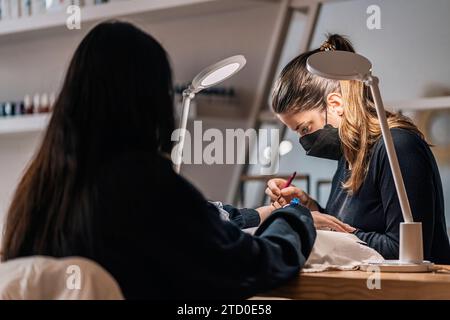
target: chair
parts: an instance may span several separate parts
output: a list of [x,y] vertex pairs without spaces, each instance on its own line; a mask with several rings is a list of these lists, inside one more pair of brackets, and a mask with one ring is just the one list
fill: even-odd
[[33,256],[10,260],[0,264],[0,299],[17,300],[120,300],[124,298],[117,283],[109,273],[96,263],[85,258],[78,257],[56,258],[41,256]]

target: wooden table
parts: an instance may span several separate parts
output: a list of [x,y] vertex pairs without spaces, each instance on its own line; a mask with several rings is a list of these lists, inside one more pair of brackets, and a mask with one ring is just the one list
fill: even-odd
[[[318,273],[301,273],[299,277],[293,280],[286,285],[269,293],[268,296],[295,299],[324,299],[328,300],[337,299],[341,300],[352,299],[450,299],[450,266],[446,266],[440,265],[435,267],[435,271],[431,273],[380,273],[380,289],[368,289],[367,280],[374,277],[373,273],[361,271],[329,271]],[[376,283],[369,280],[370,283]]]

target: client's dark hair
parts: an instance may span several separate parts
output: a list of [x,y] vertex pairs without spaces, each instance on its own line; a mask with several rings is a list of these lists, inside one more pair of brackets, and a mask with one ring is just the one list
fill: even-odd
[[76,255],[74,248],[83,248],[86,253],[93,249],[91,234],[94,214],[93,209],[94,183],[95,175],[106,159],[119,150],[133,148],[144,149],[154,153],[171,151],[171,134],[174,129],[173,98],[171,71],[166,52],[158,42],[148,34],[128,23],[113,21],[108,21],[95,26],[82,41],[76,50],[70,64],[60,93],[55,102],[53,114],[41,145],[19,184],[8,212],[3,239],[2,260],[34,254],[57,256]]

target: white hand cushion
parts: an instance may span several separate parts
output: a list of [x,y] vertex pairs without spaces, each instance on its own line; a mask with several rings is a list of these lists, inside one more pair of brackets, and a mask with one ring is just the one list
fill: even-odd
[[315,269],[313,271],[321,271],[332,268],[346,270],[353,269],[361,264],[365,260],[383,260],[383,258],[378,252],[364,244],[358,237],[353,234],[331,231],[317,230],[317,237],[311,253],[305,265],[305,269]]

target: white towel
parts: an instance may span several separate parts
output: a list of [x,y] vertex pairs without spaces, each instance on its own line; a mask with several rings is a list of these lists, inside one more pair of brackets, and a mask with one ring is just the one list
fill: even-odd
[[303,272],[320,272],[330,270],[356,270],[365,260],[373,260],[380,261],[384,258],[376,251],[369,247],[354,234],[330,231],[317,230],[317,237],[310,255],[302,271]]

